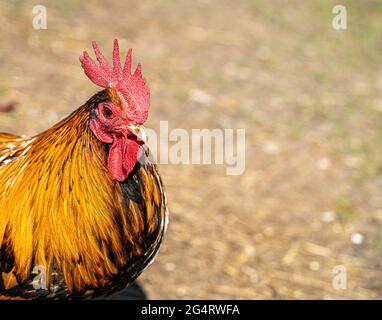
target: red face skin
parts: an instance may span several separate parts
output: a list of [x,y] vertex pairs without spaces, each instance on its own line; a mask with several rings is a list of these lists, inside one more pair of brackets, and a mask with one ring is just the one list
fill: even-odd
[[111,102],[101,102],[96,109],[96,118],[90,120],[90,129],[97,139],[104,143],[111,144],[108,157],[108,168],[111,178],[121,182],[127,179],[128,176],[133,169],[135,165],[142,155],[142,148],[143,142],[137,137],[140,127],[133,120],[129,119],[128,114],[124,109]]

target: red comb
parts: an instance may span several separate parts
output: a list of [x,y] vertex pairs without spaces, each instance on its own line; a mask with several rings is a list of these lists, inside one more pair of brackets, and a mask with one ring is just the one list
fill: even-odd
[[132,49],[128,50],[124,67],[122,68],[119,55],[118,39],[114,39],[113,62],[113,66],[110,65],[100,51],[95,41],[92,44],[98,63],[93,60],[86,51],[80,57],[81,64],[87,77],[95,84],[104,88],[112,87],[116,89],[124,106],[126,107],[126,111],[133,121],[139,124],[146,121],[150,103],[150,91],[142,77],[141,71],[142,69],[140,62],[132,75],[131,72]]

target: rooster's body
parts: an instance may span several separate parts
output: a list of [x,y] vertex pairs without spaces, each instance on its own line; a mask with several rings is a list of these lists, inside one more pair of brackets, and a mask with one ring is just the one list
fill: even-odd
[[[32,138],[22,137],[0,133],[0,298],[90,298],[109,294],[122,289],[134,280],[153,259],[163,238],[167,220],[166,198],[160,176],[147,148],[143,143],[139,143],[130,131],[126,134],[104,124],[94,123],[100,120],[100,108],[106,104],[111,108],[124,108],[114,88],[107,88],[95,95],[86,103],[66,118],[48,130]],[[129,167],[125,159],[136,144],[141,148],[136,153],[139,158]],[[115,137],[108,142],[108,132]]]

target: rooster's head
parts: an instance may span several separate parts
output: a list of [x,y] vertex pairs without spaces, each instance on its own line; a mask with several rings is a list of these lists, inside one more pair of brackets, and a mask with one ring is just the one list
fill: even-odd
[[114,40],[113,65],[112,67],[102,54],[94,41],[93,47],[98,63],[93,60],[86,51],[83,54],[80,58],[81,63],[85,73],[92,82],[104,88],[108,96],[107,100],[99,103],[93,111],[91,119],[89,123],[91,130],[95,137],[102,142],[110,145],[108,160],[108,169],[112,178],[121,182],[123,182],[128,176],[141,156],[144,131],[142,125],[147,119],[150,102],[150,91],[142,77],[141,70],[141,65],[139,63],[133,75],[131,72],[132,50],[129,49],[123,69],[122,67],[119,56],[118,40]]

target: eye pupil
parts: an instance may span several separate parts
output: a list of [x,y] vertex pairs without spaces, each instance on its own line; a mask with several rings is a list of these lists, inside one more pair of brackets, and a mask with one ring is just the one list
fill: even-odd
[[111,118],[113,114],[111,109],[108,107],[104,107],[103,110],[103,114],[106,118],[110,119]]

